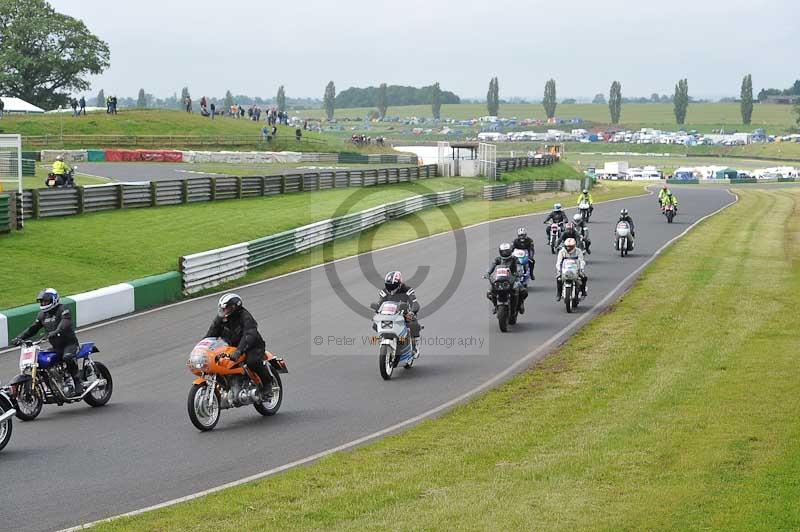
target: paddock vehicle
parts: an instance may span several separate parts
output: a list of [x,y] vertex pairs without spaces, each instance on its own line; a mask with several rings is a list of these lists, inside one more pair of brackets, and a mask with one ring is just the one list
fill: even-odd
[[204,338],[191,351],[187,366],[190,372],[197,376],[190,389],[187,405],[189,418],[194,426],[201,431],[210,431],[217,425],[222,410],[251,405],[263,416],[271,416],[277,413],[282,403],[283,389],[280,374],[289,373],[286,364],[282,358],[275,357],[272,353],[266,351],[261,362],[272,377],[271,396],[262,397],[261,382],[257,374],[247,367],[244,354],[235,363],[230,357],[237,349],[220,338]]
[[39,415],[44,404],[64,405],[84,401],[92,407],[103,406],[109,401],[113,391],[113,381],[109,370],[105,365],[92,359],[91,355],[99,351],[93,342],[81,343],[76,358],[76,363],[80,363],[79,374],[85,391],[79,396],[74,395],[73,382],[61,355],[51,351],[42,351],[41,340],[35,342],[27,341],[22,344],[19,362],[20,373],[9,382],[10,394],[17,417],[24,421],[31,421]]
[[379,354],[379,369],[381,377],[385,380],[390,380],[394,370],[401,363],[405,369],[411,369],[415,359],[411,334],[407,323],[408,305],[404,302],[387,301],[378,306],[375,302],[369,306],[377,312],[373,318],[373,329],[379,334],[374,340],[380,345]]

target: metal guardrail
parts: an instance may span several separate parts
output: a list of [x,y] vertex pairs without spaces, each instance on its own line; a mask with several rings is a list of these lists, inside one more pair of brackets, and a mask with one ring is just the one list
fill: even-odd
[[437,176],[437,165],[360,170],[331,170],[315,172],[265,176],[195,177],[188,179],[86,186],[69,189],[41,189],[25,190],[23,194],[23,214],[26,219],[76,215],[84,213],[126,208],[148,207],[264,196],[296,192],[367,186],[405,182]]
[[485,200],[499,200],[537,192],[554,191],[559,191],[564,189],[564,181],[558,180],[547,181],[545,180],[521,181],[509,184],[495,185],[487,185],[482,188],[481,198]]
[[549,154],[545,154],[538,157],[505,157],[497,159],[497,168],[498,172],[509,171],[527,167],[551,166],[558,159],[554,156]]
[[416,196],[396,202],[382,205],[349,215],[321,221],[266,237],[221,248],[181,257],[179,261],[184,293],[191,294],[243,276],[249,270],[288,256],[340,238],[353,235],[386,222],[432,206],[455,203],[464,200],[464,187],[453,190]]

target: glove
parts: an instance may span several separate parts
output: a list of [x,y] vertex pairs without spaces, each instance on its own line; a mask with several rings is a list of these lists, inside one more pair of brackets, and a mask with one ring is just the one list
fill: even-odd
[[242,353],[237,349],[231,354],[229,358],[234,362],[237,362],[239,358],[240,358]]
[[20,346],[22,345],[24,341],[21,338],[17,337],[11,340],[11,345],[14,346]]
[[407,312],[405,315],[405,319],[409,321],[413,321],[415,318],[415,314],[412,312]]

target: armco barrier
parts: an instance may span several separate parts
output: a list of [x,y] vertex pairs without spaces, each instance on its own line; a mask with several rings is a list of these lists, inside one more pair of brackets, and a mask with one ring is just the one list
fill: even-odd
[[180,264],[184,293],[190,294],[244,276],[248,270],[285,257],[300,251],[304,251],[339,238],[352,235],[385,222],[420,210],[430,206],[450,204],[463,200],[464,188],[412,197],[396,202],[382,205],[356,213],[332,219],[319,221],[305,226],[255,240],[191,255],[181,257]]
[[0,194],[0,234],[10,232],[12,227],[11,200],[11,196],[7,194]]
[[136,311],[139,311],[156,306],[178,300],[182,297],[182,282],[180,273],[176,272],[171,272],[163,274],[135,280],[128,283],[134,288],[134,307]]
[[79,328],[87,325],[134,312],[134,288],[130,284],[124,283],[101,288],[88,292],[72,296],[76,304],[75,323]]
[[437,176],[437,165],[360,170],[344,170],[264,176],[230,177],[206,177],[138,183],[118,183],[80,187],[69,189],[42,189],[26,190],[23,195],[24,217],[36,219],[134,207],[148,207],[271,195],[296,192],[367,186],[412,181]]
[[[174,301],[182,297],[181,275],[177,272],[168,273],[149,277],[98,289],[68,297],[62,297],[60,301],[71,310],[74,322],[79,328],[102,321]],[[0,311],[0,348],[7,347],[10,340],[17,336],[32,324],[39,311],[38,305],[34,304]]]
[[532,193],[550,191],[558,191],[563,190],[564,182],[559,180],[533,180],[529,181],[521,181],[509,184],[495,185],[485,185],[482,190],[481,199],[488,200],[497,200],[509,198]]

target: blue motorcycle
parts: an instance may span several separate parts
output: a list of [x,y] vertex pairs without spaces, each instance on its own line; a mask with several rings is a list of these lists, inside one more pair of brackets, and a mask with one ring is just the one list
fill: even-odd
[[91,406],[98,407],[106,404],[110,399],[113,389],[113,381],[109,371],[105,365],[92,359],[91,355],[99,351],[93,342],[81,343],[75,362],[80,363],[79,374],[85,391],[80,395],[74,395],[73,381],[60,354],[50,351],[43,351],[40,346],[41,341],[35,342],[26,341],[22,346],[19,362],[20,373],[9,382],[10,396],[18,418],[24,421],[31,421],[39,415],[44,404],[68,404],[84,401]]
[[530,269],[531,263],[528,254],[525,250],[521,249],[516,249],[513,251],[513,255],[517,260],[519,265],[522,269],[523,273],[519,280],[523,287],[527,287],[528,283],[531,279],[532,275]]
[[373,319],[373,329],[379,334],[375,341],[380,343],[379,366],[381,377],[385,380],[390,380],[394,369],[400,364],[404,364],[405,369],[411,368],[415,359],[410,332],[406,320],[407,304],[388,301],[382,304],[379,309],[374,302],[370,307],[377,312]]

